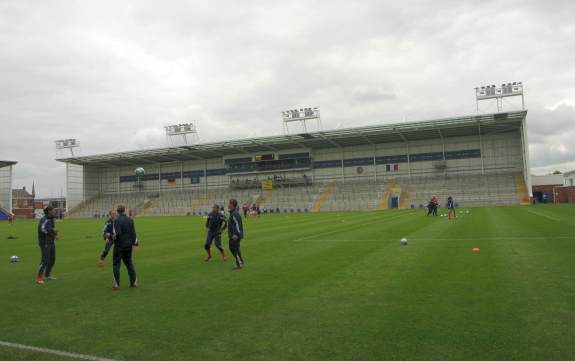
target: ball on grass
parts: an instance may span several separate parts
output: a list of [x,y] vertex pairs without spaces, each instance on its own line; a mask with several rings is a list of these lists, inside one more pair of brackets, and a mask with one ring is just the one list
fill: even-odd
[[407,245],[408,242],[406,238],[402,238],[400,241],[401,245],[405,245],[403,246]]
[[11,263],[15,263],[19,261],[19,257],[15,255],[14,255],[10,257],[10,261]]

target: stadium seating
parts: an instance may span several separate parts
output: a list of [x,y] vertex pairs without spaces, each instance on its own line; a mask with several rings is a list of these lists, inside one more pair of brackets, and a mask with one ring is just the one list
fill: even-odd
[[[71,215],[77,217],[91,217],[103,215],[118,204],[124,204],[136,215],[156,216],[161,215],[205,215],[213,204],[225,205],[228,199],[235,198],[240,203],[259,204],[261,210],[271,210],[283,212],[308,212],[373,210],[393,208],[424,208],[433,196],[438,197],[441,203],[445,203],[448,196],[452,196],[459,205],[470,206],[516,205],[521,203],[521,187],[518,186],[516,173],[496,173],[483,175],[469,175],[449,174],[442,176],[426,176],[397,178],[378,182],[356,181],[351,182],[333,181],[305,186],[280,188],[272,190],[218,188],[207,190],[168,191],[157,194],[134,193],[101,195],[83,203]],[[395,207],[390,203],[394,197],[398,197]]]
[[131,214],[139,214],[144,205],[145,200],[149,197],[142,193],[126,193],[124,194],[108,194],[100,195],[82,203],[82,204],[73,210],[68,216],[79,217],[101,217],[106,215],[110,209],[114,209],[117,205],[121,204],[125,205],[128,210]]

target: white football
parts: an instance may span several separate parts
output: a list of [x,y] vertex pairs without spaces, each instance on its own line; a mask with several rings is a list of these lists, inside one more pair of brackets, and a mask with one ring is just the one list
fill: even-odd
[[11,263],[15,263],[19,261],[19,257],[15,255],[11,256],[10,259]]
[[408,242],[406,238],[402,238],[400,241],[401,245],[407,245]]

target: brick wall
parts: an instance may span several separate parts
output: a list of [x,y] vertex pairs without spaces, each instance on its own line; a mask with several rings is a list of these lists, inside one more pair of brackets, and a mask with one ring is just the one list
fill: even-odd
[[560,203],[575,203],[575,186],[569,186],[565,187],[556,187],[555,190],[557,197],[557,202]]
[[537,186],[532,186],[532,191],[535,199],[535,193],[538,192],[546,193],[547,195],[547,203],[555,203],[553,189],[558,187],[561,185],[539,185]]

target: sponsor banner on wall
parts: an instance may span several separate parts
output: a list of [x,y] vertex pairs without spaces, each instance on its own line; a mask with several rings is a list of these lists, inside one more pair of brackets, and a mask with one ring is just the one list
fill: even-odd
[[273,190],[273,180],[264,180],[262,181],[261,182],[262,190]]

